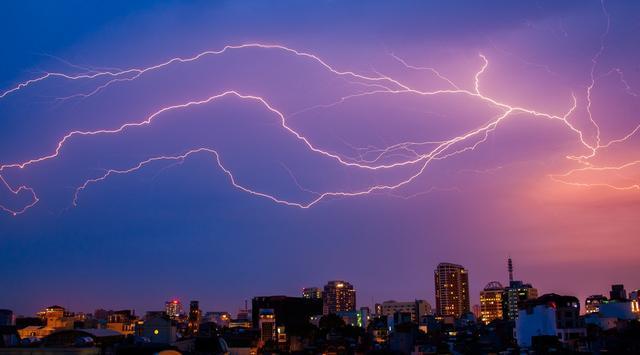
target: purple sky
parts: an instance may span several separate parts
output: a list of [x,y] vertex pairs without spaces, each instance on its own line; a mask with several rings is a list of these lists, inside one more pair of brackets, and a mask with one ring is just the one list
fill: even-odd
[[[640,49],[636,44],[640,26],[640,3],[605,1],[302,2],[224,2],[107,4],[35,2],[0,4],[0,27],[10,36],[0,64],[0,204],[7,212],[0,212],[0,306],[27,315],[53,303],[86,313],[98,308],[159,310],[166,299],[200,300],[203,309],[234,311],[254,295],[299,294],[302,287],[323,285],[330,279],[346,279],[356,286],[359,304],[419,298],[434,302],[433,270],[440,261],[460,263],[469,269],[473,303],[484,285],[494,280],[506,283],[506,257],[514,258],[516,278],[532,283],[540,291],[585,296],[607,292],[611,283],[625,283],[628,290],[640,288],[638,272],[640,149]],[[192,61],[158,64],[246,43],[260,44],[207,54]],[[113,133],[71,135],[55,156],[48,157],[68,132],[118,131]],[[117,129],[123,124],[141,122],[152,116],[152,124]],[[12,165],[45,158],[20,168]]]

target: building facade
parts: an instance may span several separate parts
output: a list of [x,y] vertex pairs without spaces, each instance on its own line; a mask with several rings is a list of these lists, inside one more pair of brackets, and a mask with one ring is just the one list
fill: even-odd
[[463,266],[449,263],[439,263],[434,273],[435,287],[436,309],[437,315],[442,316],[452,316],[457,318],[470,311],[468,272]]
[[177,338],[177,327],[176,322],[165,315],[153,318],[144,321],[136,330],[136,333],[140,336],[148,338],[152,343],[167,344],[172,344],[176,342]]
[[260,339],[262,343],[266,342],[270,340],[275,340],[276,336],[276,320],[275,315],[273,309],[269,309],[261,308],[258,312],[258,328],[260,332]]
[[178,300],[173,300],[169,301],[165,301],[165,313],[168,317],[172,319],[176,319],[180,317],[183,312],[183,308],[181,302]]
[[339,280],[330,281],[325,285],[323,295],[323,314],[335,314],[339,312],[347,312],[356,310],[356,292],[353,285],[345,281]]
[[320,288],[316,287],[306,287],[308,288],[303,288],[302,297],[308,299],[322,299],[322,291]]
[[503,314],[505,319],[509,320],[513,320],[517,319],[519,309],[525,302],[538,298],[538,291],[530,284],[526,284],[521,281],[511,281],[508,287],[504,290],[503,303]]
[[483,323],[487,324],[496,319],[503,319],[503,306],[504,288],[498,281],[492,281],[486,285],[484,289],[480,293],[480,318]]
[[380,306],[378,315],[386,316],[392,318],[397,313],[405,313],[409,314],[412,322],[418,323],[420,319],[424,316],[431,314],[432,311],[431,306],[427,301],[423,300],[419,300],[403,302],[399,302],[391,300],[383,302]]

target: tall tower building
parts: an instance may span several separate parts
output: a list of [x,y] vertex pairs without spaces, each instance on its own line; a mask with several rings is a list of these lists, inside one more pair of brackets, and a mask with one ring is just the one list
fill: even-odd
[[486,324],[487,324],[494,320],[503,318],[503,298],[504,288],[498,281],[493,281],[488,284],[485,287],[480,293],[480,319]]
[[519,280],[514,280],[513,273],[513,265],[512,260],[509,256],[508,261],[509,286],[504,289],[503,302],[503,317],[508,320],[515,320],[518,316],[518,310],[526,301],[536,299],[538,296],[538,291],[530,284],[524,283]]
[[176,299],[173,300],[165,302],[165,314],[172,319],[176,319],[177,318],[182,314],[183,310],[182,305],[180,301]]
[[190,306],[188,320],[188,329],[191,334],[197,334],[199,330],[199,326],[201,321],[202,315],[201,311],[199,307],[199,302],[194,300],[190,302]]
[[466,313],[470,312],[469,288],[468,277],[468,272],[463,266],[449,263],[440,263],[434,272],[436,301],[436,309],[437,315],[444,316],[450,316],[459,317]]
[[336,280],[334,281],[330,281],[325,285],[323,295],[323,314],[327,314],[340,312],[355,311],[356,309],[356,292],[353,286],[348,282],[340,280]]

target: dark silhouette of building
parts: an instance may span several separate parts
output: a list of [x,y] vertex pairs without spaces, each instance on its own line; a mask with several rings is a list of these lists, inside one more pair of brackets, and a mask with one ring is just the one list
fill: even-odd
[[10,326],[14,325],[14,318],[13,311],[12,311],[8,309],[0,309],[0,326]]
[[276,326],[284,326],[287,333],[295,333],[298,329],[306,327],[309,323],[310,317],[322,313],[322,301],[317,299],[308,299],[300,297],[292,297],[280,295],[274,296],[266,296],[254,297],[252,300],[252,324],[255,329],[259,329],[260,309],[273,309],[273,313],[276,320]]
[[627,293],[625,289],[623,284],[615,284],[611,286],[610,296],[610,300],[613,301],[626,301],[627,299]]
[[18,332],[16,326],[10,325],[0,325],[0,348],[10,347],[14,347],[19,345],[21,340]]
[[189,334],[197,334],[199,329],[199,325],[201,321],[202,315],[201,311],[199,307],[199,302],[195,300],[190,302],[190,306],[188,320],[188,330]]
[[441,316],[450,316],[459,317],[471,311],[469,296],[468,272],[463,266],[450,263],[439,263],[434,273],[435,287],[436,309],[437,314]]
[[356,310],[356,292],[353,285],[345,281],[339,280],[333,280],[335,281],[330,281],[324,286],[323,299],[323,314],[334,314],[340,312],[348,312]]

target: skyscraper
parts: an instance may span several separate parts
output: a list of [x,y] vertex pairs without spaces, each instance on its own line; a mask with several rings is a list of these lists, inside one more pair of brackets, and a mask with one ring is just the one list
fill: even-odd
[[480,293],[480,317],[483,322],[487,324],[494,320],[503,318],[503,299],[504,287],[497,281],[492,281],[486,285],[484,289]]
[[348,282],[340,280],[336,280],[334,281],[330,281],[325,285],[323,295],[323,314],[337,313],[338,312],[355,311],[356,307],[356,292],[353,286]]
[[450,316],[459,317],[466,313],[470,312],[469,288],[468,279],[468,272],[463,266],[449,263],[439,263],[434,273],[436,304],[436,311],[439,316]]

